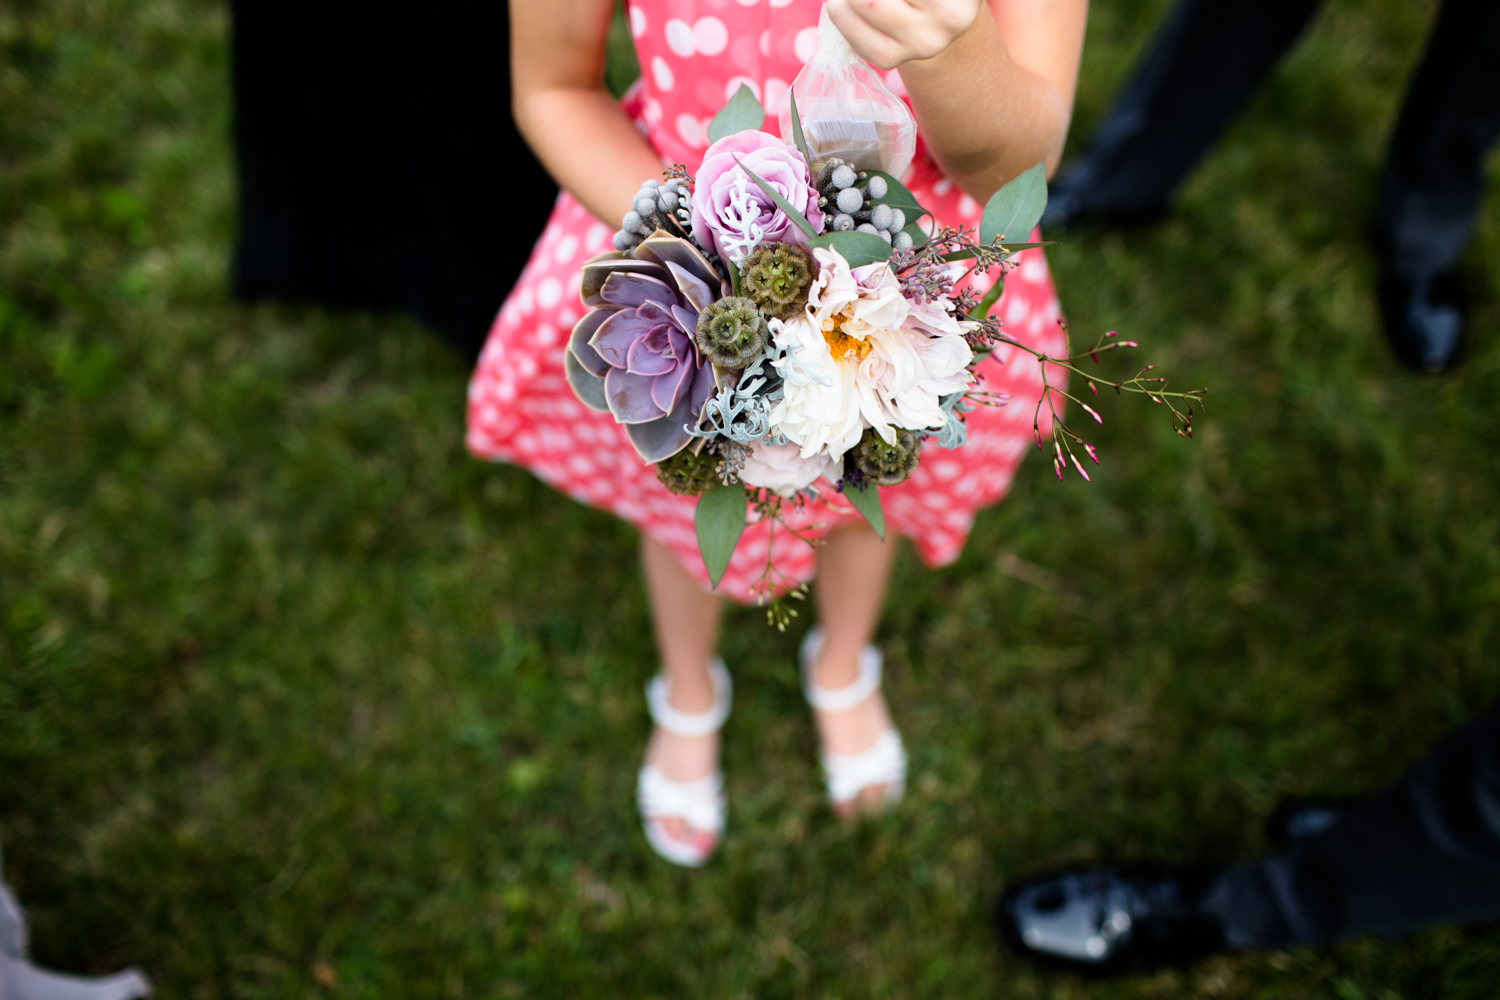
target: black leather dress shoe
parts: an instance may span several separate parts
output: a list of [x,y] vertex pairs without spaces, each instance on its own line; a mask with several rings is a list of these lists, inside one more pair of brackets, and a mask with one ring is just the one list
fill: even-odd
[[1401,362],[1413,370],[1432,373],[1444,372],[1457,362],[1462,342],[1465,297],[1456,273],[1450,271],[1428,278],[1410,278],[1387,268],[1379,278],[1378,295],[1383,327],[1388,340]]
[[1219,919],[1201,908],[1201,901],[1216,872],[1184,868],[1144,867],[1101,867],[1052,872],[1028,879],[1008,889],[998,903],[996,916],[1002,938],[1014,952],[1045,965],[1104,975],[1185,966],[1224,949],[1223,926]]
[[1167,203],[1128,206],[1106,203],[1099,198],[1095,180],[1096,168],[1092,161],[1085,160],[1062,173],[1049,188],[1047,204],[1040,224],[1044,232],[1055,234],[1064,232],[1071,226],[1088,223],[1110,226],[1134,226],[1145,225],[1158,221],[1168,213]]

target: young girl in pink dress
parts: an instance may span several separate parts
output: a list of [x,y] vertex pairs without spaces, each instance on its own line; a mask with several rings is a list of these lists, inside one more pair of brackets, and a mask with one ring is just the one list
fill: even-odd
[[[563,349],[580,315],[579,267],[606,250],[641,183],[675,162],[695,171],[707,147],[707,124],[741,85],[747,85],[769,111],[764,129],[774,133],[788,87],[817,45],[821,0],[630,0],[628,17],[643,77],[622,103],[611,100],[599,82],[614,0],[550,0],[511,3],[515,116],[523,134],[564,191],[526,269],[495,322],[470,385],[467,444],[477,457],[524,465],[554,487],[637,525],[662,666],[647,692],[655,728],[640,775],[639,799],[649,842],[676,864],[701,865],[716,847],[726,815],[716,737],[730,704],[729,676],[714,655],[722,597],[747,602],[768,558],[770,525],[751,522],[723,579],[712,593],[697,546],[693,499],[667,492],[610,415],[578,403],[564,378]],[[1069,120],[1088,0],[827,0],[828,15],[856,52],[884,71],[889,87],[909,102],[921,129],[915,161],[903,181],[941,225],[977,226],[983,202],[1005,182],[1041,160],[1055,168]],[[804,686],[817,719],[831,801],[840,815],[851,816],[893,802],[905,786],[906,756],[880,691],[880,656],[871,645],[894,552],[838,497],[795,516],[795,527],[823,539],[817,551],[781,531],[769,553],[784,581],[816,579],[815,602],[819,623],[802,646]],[[976,510],[1002,498],[1032,438],[1031,417],[1042,386],[1034,358],[1004,346],[980,366],[986,390],[1010,394],[1010,406],[980,408],[968,416],[969,444],[954,451],[931,449],[908,481],[881,492],[889,532],[909,537],[929,566],[952,562],[961,551]],[[1055,354],[1061,350],[1057,300],[1041,250],[1033,250],[1009,276],[998,308],[1010,336]]]

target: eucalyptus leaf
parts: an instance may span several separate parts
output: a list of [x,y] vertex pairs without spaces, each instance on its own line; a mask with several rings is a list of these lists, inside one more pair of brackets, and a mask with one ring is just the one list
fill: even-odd
[[708,126],[707,135],[710,143],[742,131],[760,129],[764,122],[765,114],[764,109],[746,84],[741,84],[740,88],[723,108],[717,113]]
[[746,491],[742,485],[736,483],[731,485],[716,485],[698,499],[695,514],[696,530],[701,553],[712,584],[716,587],[725,572],[745,526],[747,515]]
[[795,146],[801,153],[811,172],[814,163],[814,159],[806,140],[796,103],[795,96],[790,87],[787,92],[790,105],[791,124]]
[[737,297],[741,295],[741,277],[739,269],[732,261],[726,257],[721,259],[728,270],[731,282],[731,290],[733,295]]
[[890,259],[892,248],[881,237],[865,232],[856,231],[828,233],[811,240],[809,246],[815,248],[831,249],[837,251],[848,263],[851,268],[884,261]]
[[1039,163],[1008,183],[991,197],[985,207],[980,226],[980,243],[989,244],[997,238],[1024,239],[1029,236],[1041,218],[1047,204],[1047,191],[1044,163]]
[[[1052,245],[1056,245],[1056,241],[1042,241],[1040,242],[1015,244],[1007,243],[996,245],[1001,249],[1008,252],[1015,253],[1020,251]],[[970,249],[964,249],[951,252],[942,256],[941,259],[946,262],[952,262],[974,258],[978,256],[977,251]]]
[[919,248],[925,245],[929,238],[928,235],[917,222],[911,222],[902,230],[912,238],[914,248]]
[[788,202],[766,182],[745,165],[736,156],[736,161],[742,169],[773,202],[784,213],[810,238],[817,236],[817,231],[808,221],[802,213]]
[[869,484],[857,489],[845,486],[842,493],[871,526],[883,541],[885,537],[885,523],[877,486]]
[[910,223],[915,223],[920,216],[933,214],[916,200],[915,196],[901,182],[891,175],[882,171],[869,171],[870,177],[879,176],[886,181],[888,188],[887,194],[882,198],[871,200],[877,204],[883,204],[902,211]]

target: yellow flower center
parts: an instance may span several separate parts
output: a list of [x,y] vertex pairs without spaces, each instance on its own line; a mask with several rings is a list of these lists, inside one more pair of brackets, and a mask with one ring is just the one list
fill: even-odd
[[863,360],[874,347],[869,341],[852,337],[844,333],[842,328],[844,324],[853,318],[854,302],[844,308],[832,313],[822,324],[822,335],[829,347],[832,357],[836,360],[851,359],[857,361]]

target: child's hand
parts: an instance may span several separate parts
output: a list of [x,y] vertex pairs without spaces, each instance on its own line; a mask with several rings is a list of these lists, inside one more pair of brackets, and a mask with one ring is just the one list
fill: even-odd
[[940,54],[972,27],[984,5],[984,0],[827,0],[826,5],[830,17],[856,53],[880,69],[889,70],[909,61],[930,59]]

